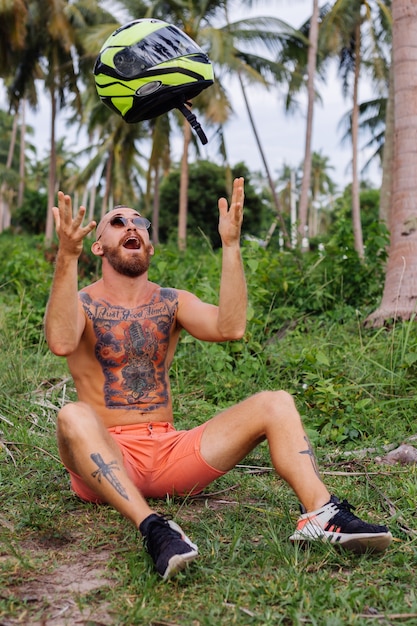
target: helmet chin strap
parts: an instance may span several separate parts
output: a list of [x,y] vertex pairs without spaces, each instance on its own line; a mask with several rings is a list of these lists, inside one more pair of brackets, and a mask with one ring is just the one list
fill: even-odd
[[185,104],[191,106],[191,102],[186,102],[188,103],[183,103],[177,107],[186,118],[189,123],[194,130],[197,134],[203,145],[206,145],[208,142],[207,138],[204,132],[201,127],[200,123],[198,122],[196,117]]

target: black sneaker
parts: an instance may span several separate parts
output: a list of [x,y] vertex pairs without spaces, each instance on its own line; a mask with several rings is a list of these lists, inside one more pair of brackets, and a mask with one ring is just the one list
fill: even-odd
[[144,544],[146,549],[154,562],[156,570],[165,580],[184,568],[193,560],[198,556],[198,549],[185,534],[177,524],[171,520],[167,520],[162,516],[156,514],[152,514],[140,525],[139,529],[144,537]]
[[353,506],[344,499],[341,503],[336,496],[331,496],[330,501],[321,508],[315,511],[302,514],[298,520],[296,530],[290,538],[291,542],[302,542],[320,540],[336,544],[357,553],[370,552],[381,552],[389,546],[393,537],[386,526],[370,524],[363,521],[352,513]]

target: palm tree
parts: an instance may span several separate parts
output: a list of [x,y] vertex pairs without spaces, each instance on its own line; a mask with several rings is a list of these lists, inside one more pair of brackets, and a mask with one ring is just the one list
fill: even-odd
[[48,204],[45,237],[47,244],[52,240],[53,221],[50,209],[54,203],[56,188],[56,117],[59,110],[70,104],[80,114],[81,101],[77,83],[78,72],[83,67],[83,42],[79,34],[92,21],[104,18],[109,22],[109,14],[99,8],[97,3],[91,2],[63,0],[31,0],[25,23],[26,33],[23,46],[16,56],[16,70],[9,88],[10,103],[17,109],[20,101],[24,98],[29,98],[29,105],[36,106],[36,79],[41,78],[50,97],[51,109],[50,167],[49,173]]
[[0,233],[10,225],[10,213],[9,208],[13,200],[14,190],[17,186],[18,176],[14,167],[12,170],[12,166],[15,154],[15,145],[17,140],[18,122],[18,116],[16,115],[13,117],[1,111],[0,122],[2,140],[8,140],[8,144],[4,143],[1,150],[4,154],[5,158],[5,166],[1,166],[1,181],[0,196]]
[[[384,42],[379,56],[375,58],[375,66],[378,70],[374,80],[378,88],[376,96],[370,100],[359,103],[359,130],[362,135],[363,131],[370,138],[361,148],[374,151],[362,167],[361,174],[365,174],[371,163],[377,160],[382,170],[382,182],[380,198],[380,220],[387,223],[390,200],[392,180],[393,141],[393,109],[394,98],[391,59],[391,38],[392,28],[391,17],[389,13],[383,11],[380,22],[380,29],[376,34],[380,42]],[[352,119],[352,113],[348,112],[342,119],[340,125],[346,127],[346,132],[342,140],[351,139]]]
[[169,116],[165,115],[157,118],[151,122],[152,134],[152,148],[149,160],[147,179],[146,202],[147,212],[151,213],[150,206],[152,196],[152,240],[156,246],[159,242],[159,217],[160,213],[159,194],[159,188],[161,176],[161,168],[163,171],[163,175],[167,175],[171,163],[170,154],[170,131],[169,124],[170,120]]
[[12,3],[2,3],[0,7],[0,77],[10,77],[10,68],[15,67],[15,54],[24,47],[26,34],[26,23],[28,12],[28,4],[23,0],[12,0]]
[[[24,47],[27,32],[26,25],[26,21],[28,13],[28,4],[22,0],[12,0],[12,3],[2,3],[0,10],[0,77],[8,79],[12,75],[16,68],[16,58],[20,51]],[[11,180],[9,171],[8,176],[2,177],[2,182],[0,190],[0,232],[10,224],[10,205],[12,200],[15,195],[13,188],[9,186]],[[15,117],[13,127],[13,131],[10,136],[10,143],[6,165],[6,170],[10,170],[13,156],[19,121],[19,106],[15,110]],[[24,153],[24,143],[20,148]]]
[[319,24],[319,11],[318,0],[313,0],[313,9],[309,31],[309,42],[307,72],[307,90],[308,100],[306,126],[305,146],[303,170],[303,176],[299,206],[299,236],[301,241],[305,241],[309,196],[309,192],[311,176],[311,150],[315,93],[315,83],[317,56]]
[[112,14],[98,5],[80,0],[76,6],[76,40],[79,62],[79,78],[83,86],[83,92],[81,96],[81,108],[75,107],[69,119],[71,125],[79,124],[79,130],[86,131],[88,139],[88,147],[79,151],[83,161],[88,158],[87,163],[70,182],[70,191],[84,188],[85,203],[87,204],[87,190],[90,191],[89,219],[93,219],[97,194],[101,191],[101,217],[113,203],[137,203],[142,186],[140,180],[144,175],[144,170],[140,162],[142,156],[137,145],[147,134],[149,126],[129,125],[103,105],[98,97],[92,74],[92,69],[102,44],[120,25]]
[[[55,193],[55,132],[56,114],[59,103],[63,104],[65,97],[65,89],[77,97],[76,79],[72,52],[74,44],[74,32],[68,14],[69,3],[64,0],[57,2],[50,0],[38,0],[31,3],[31,9],[27,17],[27,33],[24,46],[18,56],[18,68],[9,90],[11,104],[17,108],[19,102],[26,97],[29,91],[34,89],[34,80],[40,76],[40,62],[42,58],[46,68],[44,76],[45,87],[49,93],[51,101],[51,124],[50,167],[48,201],[49,208],[53,205]],[[45,234],[47,243],[51,241],[53,226],[52,213],[48,211]]]
[[279,222],[283,238],[285,245],[289,247],[291,243],[285,222],[280,200],[275,188],[275,186],[258,133],[249,103],[245,87],[240,72],[238,72],[238,76],[245,104],[252,129],[261,157],[264,166],[276,211],[276,219],[274,222],[275,226]]
[[[365,150],[372,150],[372,153],[362,167],[361,173],[365,174],[372,162],[377,161],[380,166],[382,164],[385,141],[385,133],[387,114],[387,97],[382,95],[363,102],[359,103],[359,130],[369,137],[362,147]],[[341,117],[340,126],[346,128],[345,133],[342,138],[342,142],[347,140],[351,140],[351,110]]]
[[389,217],[389,212],[391,204],[391,196],[393,183],[393,179],[394,139],[395,116],[394,113],[394,78],[391,64],[389,71],[388,86],[388,95],[386,103],[384,142],[382,160],[382,181],[380,193],[380,201],[379,218],[381,222],[388,223]]
[[324,19],[320,33],[325,46],[329,50],[329,54],[337,53],[339,57],[339,73],[342,80],[344,95],[352,94],[352,107],[350,133],[352,141],[352,216],[355,250],[360,258],[364,259],[364,251],[359,199],[358,156],[358,127],[359,113],[358,109],[359,103],[358,96],[360,71],[361,67],[362,39],[361,25],[362,21],[361,10],[362,0],[351,2],[347,0],[336,0],[332,9]]
[[334,182],[329,175],[329,170],[334,168],[329,163],[329,158],[321,154],[321,152],[313,152],[311,160],[310,192],[309,221],[308,231],[310,237],[314,237],[318,234],[320,226],[319,219],[319,212],[322,198],[326,198],[326,206],[330,205],[328,199],[333,197],[336,191],[336,187]]
[[73,189],[88,185],[90,181],[94,179],[96,185],[102,189],[102,200],[101,217],[107,211],[112,202],[116,204],[128,203],[137,204],[139,196],[142,192],[142,185],[141,181],[145,179],[145,166],[141,164],[142,156],[138,148],[139,144],[148,134],[147,126],[136,124],[130,125],[102,105],[101,101],[95,98],[94,105],[85,105],[84,115],[88,118],[87,131],[90,139],[89,146],[79,154],[90,157],[87,164],[72,180]]
[[[240,85],[249,120],[261,157],[269,183],[277,216],[286,245],[290,245],[289,239],[278,195],[276,193],[272,178],[255,124],[255,118],[251,110],[247,94],[246,85],[255,83],[266,89],[288,80],[288,74],[284,65],[278,60],[280,51],[289,39],[305,41],[303,35],[281,20],[268,17],[260,17],[236,21],[232,23],[228,20],[227,9],[226,5],[226,25],[214,31],[209,39],[212,59],[215,64],[224,73],[231,71],[236,74]],[[259,55],[261,49],[265,56]]]
[[360,258],[364,259],[364,252],[360,212],[359,193],[358,153],[359,149],[359,79],[362,68],[368,67],[377,86],[379,81],[384,85],[386,76],[384,58],[384,40],[380,38],[380,34],[386,32],[386,26],[390,19],[388,3],[381,0],[336,0],[332,8],[324,18],[320,30],[320,43],[323,49],[327,51],[329,56],[336,53],[339,57],[339,73],[342,80],[344,94],[352,93],[351,131],[352,143],[352,215],[355,249]]
[[[250,48],[262,46],[264,50],[278,50],[284,39],[294,35],[296,31],[281,21],[273,18],[254,18],[230,23],[227,14],[227,0],[174,0],[141,2],[140,12],[130,0],[124,0],[123,4],[130,10],[132,17],[156,17],[176,25],[207,51],[215,67],[216,81],[214,85],[193,100],[193,109],[203,111],[208,127],[218,127],[226,121],[231,111],[231,107],[224,85],[224,77],[230,73],[237,73],[247,81],[256,82],[267,87],[271,80],[283,79],[282,69],[275,61],[250,53]],[[186,122],[184,122],[182,163],[183,171],[180,188],[178,244],[181,250],[185,247],[187,212],[187,191],[188,183],[187,168],[189,147],[194,139]],[[143,11],[144,5],[148,6],[147,11]],[[216,133],[221,138],[221,132]],[[224,151],[224,141],[222,147]]]
[[394,320],[408,320],[415,317],[417,305],[417,213],[415,208],[417,157],[414,138],[417,132],[417,102],[414,96],[417,90],[417,65],[415,61],[415,33],[417,29],[417,4],[408,0],[392,0],[393,31],[392,40],[394,89],[395,97],[394,122],[395,130],[393,188],[389,223],[390,231],[390,245],[382,300],[377,310],[369,315],[365,323],[369,326],[380,327],[385,323]]

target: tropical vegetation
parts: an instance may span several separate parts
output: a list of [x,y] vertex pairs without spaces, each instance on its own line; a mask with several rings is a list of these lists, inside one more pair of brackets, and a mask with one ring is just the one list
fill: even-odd
[[[385,454],[403,443],[414,444],[417,430],[415,392],[417,341],[415,320],[417,239],[416,186],[417,67],[413,34],[417,29],[417,5],[406,0],[336,0],[312,5],[312,16],[299,30],[272,18],[230,19],[231,0],[124,0],[117,4],[80,0],[11,0],[0,6],[0,75],[8,98],[0,113],[0,498],[0,620],[4,624],[84,623],[201,626],[237,624],[318,624],[322,626],[416,623],[416,464],[385,464]],[[246,217],[241,241],[249,295],[247,332],[241,341],[208,345],[183,336],[171,369],[177,425],[191,427],[259,389],[285,388],[294,395],[329,486],[357,506],[359,515],[389,525],[395,538],[392,547],[379,558],[341,554],[323,545],[296,550],[287,542],[299,509],[293,495],[272,473],[267,449],[263,444],[235,470],[211,486],[200,499],[168,499],[154,504],[179,520],[200,547],[200,561],[170,584],[161,585],[127,521],[106,507],[90,507],[74,499],[57,453],[54,422],[57,409],[76,395],[64,361],[48,353],[43,336],[43,319],[52,277],[56,245],[50,211],[58,186],[74,195],[74,203],[86,205],[89,219],[97,219],[117,202],[133,202],[152,220],[155,249],[150,278],[161,284],[189,289],[208,301],[216,302],[221,259],[216,223],[218,195],[228,195],[232,177],[243,172],[246,182]],[[190,128],[176,112],[130,127],[100,103],[90,76],[99,45],[123,21],[147,16],[162,17],[182,28],[206,50],[216,67],[217,84],[192,102],[220,153],[215,163],[202,159]],[[285,91],[288,112],[307,101],[305,157],[296,169],[285,164],[279,172],[270,169],[257,136],[263,171],[251,172],[245,163],[229,163],[224,123],[232,112],[224,75],[235,75],[256,136],[256,114],[250,110],[249,85]],[[310,138],[320,88],[336,61],[340,83],[353,106],[344,123],[352,148],[352,183],[339,191],[332,177],[332,157],[315,151]],[[38,161],[24,113],[36,104],[40,89],[46,89],[52,105],[50,156]],[[357,154],[363,144],[371,145],[383,173],[381,189],[373,189],[357,166]],[[86,242],[80,261],[80,286],[94,280],[101,271]],[[184,146],[180,163],[171,158],[172,129],[182,127]],[[89,146],[81,154],[67,145],[79,128],[89,136]],[[56,111],[61,107],[71,124],[65,137],[56,137]],[[359,79],[372,81],[375,99],[358,102]]]
[[[214,142],[218,141],[220,163],[229,168],[223,125],[231,114],[231,105],[224,81],[225,75],[234,74],[239,78],[243,96],[249,109],[246,93],[248,85],[258,83],[261,87],[288,88],[293,100],[305,83],[309,25],[299,31],[277,19],[269,18],[242,19],[232,23],[229,18],[231,2],[153,2],[144,0],[138,3],[121,2],[116,5],[120,11],[108,11],[99,4],[68,3],[50,4],[35,1],[25,6],[24,19],[17,20],[16,6],[13,13],[13,29],[4,33],[4,65],[0,63],[15,124],[14,134],[10,135],[10,154],[16,155],[19,148],[16,132],[20,122],[20,154],[26,154],[26,129],[22,123],[25,107],[36,105],[39,88],[43,82],[48,89],[52,104],[51,137],[51,154],[47,187],[48,206],[52,206],[58,181],[91,205],[101,202],[101,214],[112,202],[133,201],[145,195],[148,211],[152,211],[153,222],[158,225],[159,185],[170,169],[169,148],[170,128],[179,121],[173,113],[145,124],[128,126],[102,106],[97,97],[91,75],[91,68],[98,51],[97,41],[103,41],[120,23],[114,17],[118,14],[127,19],[155,16],[175,23],[199,43],[209,54],[216,71],[216,84],[197,98],[192,105],[203,115]],[[55,113],[58,107],[67,109],[74,124],[84,128],[91,140],[88,152],[88,164],[81,172],[79,167],[71,177],[64,177],[60,169],[55,138]],[[184,243],[188,200],[186,169],[188,161],[189,144],[192,139],[190,128],[183,120],[184,136],[184,152],[181,164],[178,240]],[[2,191],[2,228],[10,225],[10,211],[15,212],[18,195],[7,185]],[[282,234],[287,238],[286,228],[276,190],[276,182],[264,158],[264,166]],[[321,59],[330,59],[340,50],[335,44],[319,54]],[[48,211],[46,222],[46,241],[50,243],[52,235],[51,215]],[[30,160],[26,158],[23,169],[20,164],[19,179],[25,178]],[[3,14],[8,18],[12,7],[6,6]],[[250,116],[255,133],[256,116]],[[46,27],[48,36],[38,36]],[[331,6],[326,4],[322,16]]]
[[[290,489],[272,473],[267,446],[263,443],[234,470],[214,483],[198,498],[169,498],[151,503],[160,511],[175,518],[199,546],[200,557],[189,569],[167,584],[158,579],[133,527],[110,508],[84,504],[71,493],[66,472],[59,459],[55,434],[55,414],[62,404],[76,397],[64,359],[49,354],[43,338],[42,321],[53,270],[50,257],[46,258],[42,235],[3,233],[0,238],[0,426],[0,622],[12,626],[19,624],[102,624],[194,626],[304,624],[369,626],[377,621],[413,625],[417,619],[416,576],[416,464],[383,464],[382,458],[401,444],[416,445],[416,400],[417,328],[413,320],[377,331],[361,327],[383,287],[386,233],[375,231],[379,195],[372,190],[364,192],[369,216],[363,229],[368,262],[362,264],[354,250],[348,193],[338,201],[325,256],[320,248],[296,254],[271,244],[266,248],[250,239],[243,242],[242,252],[247,277],[249,301],[247,332],[242,340],[223,344],[207,344],[182,336],[171,370],[176,425],[189,428],[260,389],[284,388],[293,393],[316,452],[325,481],[333,491],[352,502],[360,516],[389,526],[395,538],[391,548],[381,556],[344,554],[322,544],[305,549],[294,548],[288,540],[298,514],[298,503]],[[163,285],[178,285],[193,291],[206,300],[216,302],[222,252],[213,248],[206,233],[191,236],[185,251],[179,254],[176,239],[158,246],[149,277]],[[86,246],[80,262],[80,286],[94,279],[100,271]]]

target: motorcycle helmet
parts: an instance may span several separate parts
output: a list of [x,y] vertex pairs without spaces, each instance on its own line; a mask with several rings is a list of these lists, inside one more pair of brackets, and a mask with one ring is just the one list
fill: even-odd
[[98,94],[102,101],[128,123],[135,123],[156,117],[175,108],[182,112],[199,136],[203,144],[208,141],[195,117],[186,105],[203,90],[213,84],[214,78],[212,66],[208,57],[191,38],[175,26],[154,18],[133,20],[113,32],[103,45],[94,66],[95,83]]

